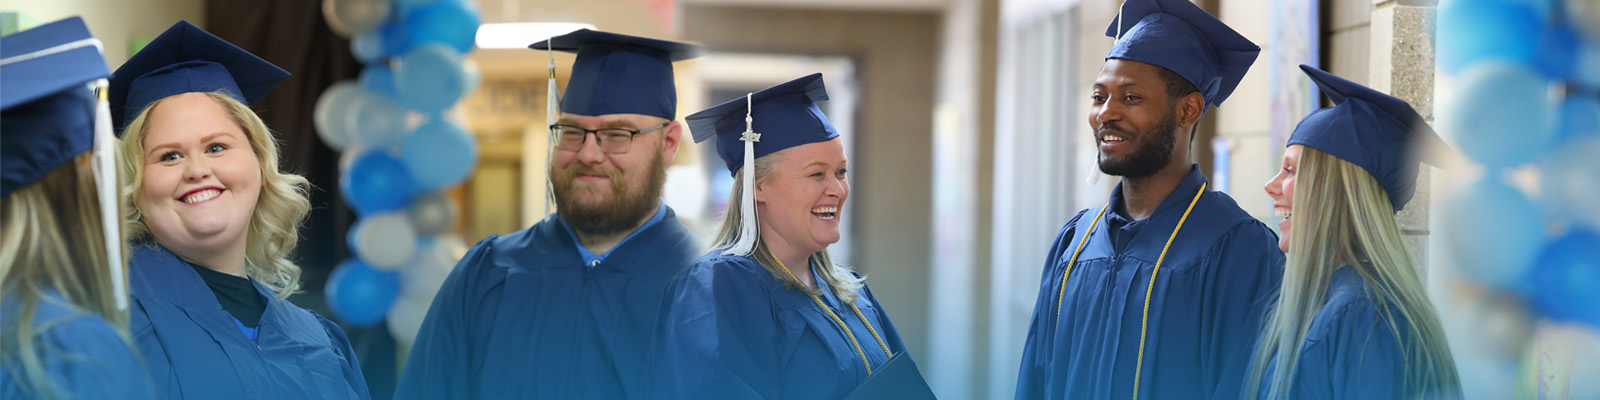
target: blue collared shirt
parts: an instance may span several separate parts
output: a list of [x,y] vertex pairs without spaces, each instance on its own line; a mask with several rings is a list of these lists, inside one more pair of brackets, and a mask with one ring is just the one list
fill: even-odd
[[610,250],[602,254],[597,255],[584,246],[576,233],[568,225],[567,229],[573,240],[575,245],[583,259],[584,265],[589,268],[595,267],[615,250],[641,232],[646,230],[664,219],[666,214],[666,207],[663,200],[658,205],[658,211],[646,222],[637,228]]

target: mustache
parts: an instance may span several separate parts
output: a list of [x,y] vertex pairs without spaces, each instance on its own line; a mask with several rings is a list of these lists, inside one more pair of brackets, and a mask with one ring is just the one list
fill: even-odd
[[620,183],[621,172],[619,170],[596,168],[592,166],[581,163],[574,163],[561,169],[558,176],[564,180],[570,180],[579,175],[590,175],[603,176],[607,178],[614,184]]

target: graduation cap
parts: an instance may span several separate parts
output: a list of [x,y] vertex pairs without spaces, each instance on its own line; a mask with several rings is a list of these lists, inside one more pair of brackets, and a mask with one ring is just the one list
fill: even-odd
[[1258,46],[1188,0],[1127,0],[1107,30],[1106,35],[1118,39],[1106,57],[1142,62],[1168,69],[1194,84],[1209,105],[1218,106],[1234,91],[1261,50]]
[[286,71],[185,21],[180,21],[157,37],[114,72],[111,79],[112,107],[115,129],[120,132],[148,106],[159,100],[173,95],[192,92],[222,92],[247,105],[251,104],[291,75]]
[[[1286,145],[1302,144],[1362,167],[1385,189],[1396,213],[1413,197],[1419,164],[1410,158],[1412,154],[1428,155],[1432,153],[1413,149],[1444,148],[1445,144],[1428,124],[1407,102],[1310,66],[1299,66],[1336,105],[1312,112],[1297,125]],[[1437,165],[1441,160],[1426,156],[1422,161]]]
[[[104,96],[108,71],[100,51],[102,43],[92,37],[81,17],[73,17],[0,38],[0,196],[7,196],[38,181],[85,152],[92,151],[92,163],[110,274],[115,292],[113,296],[119,310],[127,307],[125,280],[122,274],[119,198],[115,181],[115,157],[108,105]],[[100,90],[101,97],[89,88],[90,83]]]
[[626,113],[647,115],[675,120],[677,99],[672,62],[698,57],[701,48],[696,45],[625,35],[586,29],[582,29],[530,45],[531,49],[572,52],[577,54],[566,92],[560,103],[562,112],[589,116]]
[[[752,164],[754,159],[795,146],[831,140],[840,135],[815,103],[828,99],[821,73],[816,73],[767,88],[738,99],[734,99],[690,115],[686,119],[696,143],[715,138],[717,153],[725,162],[731,174],[736,174],[743,166]],[[745,173],[742,182],[744,195],[740,207],[743,215],[740,238],[725,254],[748,255],[752,249],[756,231],[753,189],[754,173]]]

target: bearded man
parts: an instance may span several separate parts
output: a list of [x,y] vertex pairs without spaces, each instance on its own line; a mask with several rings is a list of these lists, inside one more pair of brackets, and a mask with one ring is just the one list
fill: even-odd
[[1127,0],[1106,34],[1117,38],[1092,88],[1089,124],[1098,145],[1100,170],[1122,178],[1105,205],[1082,210],[1063,227],[1047,258],[1020,369],[1016,399],[1236,399],[1265,310],[1279,288],[1284,260],[1274,232],[1240,208],[1227,194],[1215,190],[1188,155],[1197,123],[1208,108],[1218,106],[1233,92],[1260,51],[1257,46],[1188,0]]
[[531,227],[505,236],[491,236],[478,243],[463,258],[441,288],[428,313],[409,356],[396,393],[398,399],[608,399],[641,398],[647,395],[653,332],[664,285],[689,266],[701,250],[697,241],[661,200],[666,165],[675,158],[683,128],[676,120],[676,99],[672,62],[695,57],[698,46],[582,29],[529,47],[577,53],[559,121],[550,127],[556,143],[548,168],[558,212]]

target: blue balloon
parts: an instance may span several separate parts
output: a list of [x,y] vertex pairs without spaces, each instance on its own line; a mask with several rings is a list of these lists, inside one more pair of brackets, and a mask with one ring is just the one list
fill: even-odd
[[396,91],[399,98],[409,106],[425,112],[440,112],[448,109],[453,105],[466,93],[471,90],[472,79],[465,70],[462,57],[454,50],[441,44],[426,44],[414,48],[399,59],[394,68]]
[[1527,67],[1496,60],[1479,63],[1463,71],[1455,93],[1441,113],[1441,132],[1453,137],[1463,153],[1488,167],[1490,171],[1524,164],[1545,151],[1553,144],[1556,133],[1555,123],[1557,110],[1548,93],[1549,83],[1544,77]]
[[1600,100],[1594,97],[1570,96],[1561,106],[1561,116],[1559,132],[1561,140],[1567,140],[1580,137],[1600,135]]
[[1539,207],[1517,190],[1502,183],[1486,179],[1474,183],[1451,195],[1443,213],[1447,226],[1443,233],[1452,252],[1464,275],[1482,284],[1496,288],[1516,290],[1534,263],[1545,227],[1545,215]]
[[1537,41],[1528,38],[1539,38],[1543,29],[1542,19],[1534,8],[1528,4],[1493,0],[1457,0],[1441,4],[1438,11],[1437,48],[1437,63],[1445,72],[1453,74],[1470,65],[1486,59],[1501,59],[1527,66],[1533,62],[1536,51]]
[[346,323],[357,326],[365,326],[383,321],[388,310],[398,296],[400,288],[400,278],[398,273],[376,270],[354,258],[341,263],[334,269],[329,277],[325,291],[328,303],[336,316]]
[[402,145],[402,160],[411,173],[420,191],[429,191],[458,183],[469,177],[478,159],[478,147],[473,136],[462,127],[449,121],[436,118],[420,127],[415,132],[406,138]]
[[1544,248],[1537,265],[1531,272],[1535,288],[1532,293],[1534,302],[1543,313],[1555,319],[1575,321],[1600,328],[1600,235],[1588,229],[1575,228]]
[[469,52],[474,48],[476,32],[480,23],[480,17],[474,6],[462,1],[445,1],[441,0],[406,10],[403,16],[404,25],[413,45],[418,46],[429,43],[440,43],[451,47],[459,53]]
[[391,68],[386,65],[374,65],[364,68],[359,77],[359,82],[362,88],[368,92],[388,97],[396,96],[394,86],[394,75]]
[[1547,26],[1540,40],[1535,58],[1535,64],[1538,70],[1548,78],[1555,80],[1564,80],[1572,77],[1576,69],[1583,39],[1573,28],[1564,24],[1553,24]]
[[406,28],[398,23],[390,22],[380,26],[377,32],[382,38],[384,52],[389,55],[397,55],[406,53],[412,46],[411,38]]
[[363,90],[351,97],[346,120],[348,131],[355,133],[352,143],[364,146],[382,146],[397,143],[407,132],[408,111],[405,106],[386,96]]
[[414,193],[414,183],[403,163],[396,159],[382,148],[370,150],[357,158],[342,175],[340,183],[343,196],[349,205],[360,215],[368,215],[379,212],[402,209],[406,207]]

